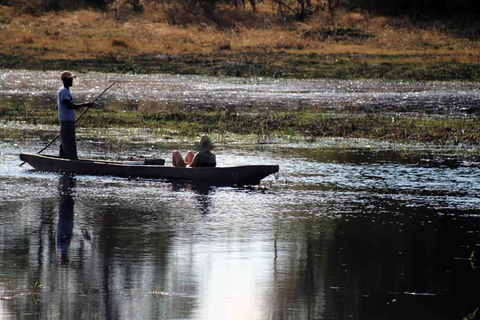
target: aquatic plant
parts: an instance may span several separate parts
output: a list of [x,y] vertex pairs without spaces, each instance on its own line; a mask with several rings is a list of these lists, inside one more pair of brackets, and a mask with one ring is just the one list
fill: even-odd
[[[10,301],[13,300],[15,293],[13,290],[8,289],[4,289],[0,291],[0,300]],[[9,279],[3,279],[6,280],[9,282],[12,281]]]
[[475,258],[475,255],[476,251],[472,251],[471,256],[470,254],[470,259],[471,267],[473,270],[477,269]]
[[[272,137],[279,136],[300,136],[312,140],[323,137],[366,138],[386,141],[407,142],[423,142],[455,145],[480,146],[480,130],[478,130],[478,121],[474,116],[462,118],[451,118],[446,116],[426,117],[413,114],[394,115],[383,113],[366,112],[362,113],[295,111],[272,113],[245,114],[229,113],[218,111],[207,112],[199,111],[181,112],[183,111],[129,112],[93,109],[88,112],[78,124],[78,127],[95,128],[149,128],[186,137],[193,137],[203,133],[210,134],[215,133],[245,135],[256,135],[258,142],[265,141]],[[5,121],[18,121],[34,125],[58,125],[56,110],[14,110],[0,105],[0,114]]]
[[36,281],[33,287],[30,292],[30,295],[33,296],[34,302],[37,306],[39,302],[39,300],[38,299],[42,285],[37,281]]
[[477,314],[480,309],[480,308],[476,308],[474,311],[462,319],[463,320],[473,320],[477,318]]

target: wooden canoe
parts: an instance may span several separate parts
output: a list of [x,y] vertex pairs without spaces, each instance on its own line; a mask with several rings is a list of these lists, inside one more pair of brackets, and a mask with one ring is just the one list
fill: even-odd
[[123,162],[86,159],[72,160],[60,158],[56,156],[27,153],[20,153],[20,159],[39,171],[61,173],[72,173],[82,175],[102,175],[122,177],[163,179],[167,180],[200,181],[212,184],[231,185],[258,185],[262,179],[269,175],[279,171],[279,165],[249,165],[225,167],[203,168],[187,168],[159,165],[154,165],[136,164],[133,162]]

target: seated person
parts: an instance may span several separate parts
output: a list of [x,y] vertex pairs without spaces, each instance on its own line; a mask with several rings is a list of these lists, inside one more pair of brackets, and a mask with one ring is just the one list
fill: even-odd
[[188,151],[184,159],[178,150],[172,152],[172,162],[173,166],[180,167],[216,167],[216,157],[211,151],[214,147],[211,139],[207,136],[203,136],[200,141],[199,148],[200,151],[196,154],[192,151]]

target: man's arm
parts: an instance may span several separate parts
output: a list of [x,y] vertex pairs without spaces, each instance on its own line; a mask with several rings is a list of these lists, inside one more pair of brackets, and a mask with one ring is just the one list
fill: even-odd
[[67,107],[69,109],[77,109],[83,107],[92,107],[93,105],[94,104],[90,102],[81,104],[75,104],[70,100],[62,100],[63,105]]

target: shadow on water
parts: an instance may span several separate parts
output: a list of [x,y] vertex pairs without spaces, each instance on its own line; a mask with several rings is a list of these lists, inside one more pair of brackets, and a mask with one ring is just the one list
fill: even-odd
[[262,192],[269,189],[265,186],[261,185],[240,185],[224,184],[226,185],[218,184],[211,184],[207,182],[197,181],[196,182],[190,181],[169,181],[172,187],[172,191],[177,192],[189,192],[193,194],[193,196],[197,202],[200,213],[205,214],[211,213],[212,205],[213,207],[215,193],[218,188],[241,192],[251,191],[253,192],[257,191]]
[[[327,280],[326,287],[332,289],[328,299],[333,299],[327,311],[334,319],[343,318],[349,314],[355,314],[357,319],[459,319],[480,306],[480,291],[477,284],[480,279],[480,274],[469,258],[478,249],[479,237],[476,218],[463,216],[458,212],[440,213],[438,209],[421,206],[412,209],[407,202],[379,198],[369,200],[366,204],[355,209],[355,214],[350,215],[338,227],[334,246],[335,260],[329,267],[336,271]],[[378,208],[383,208],[383,212],[379,212]]]
[[171,181],[172,191],[177,192],[181,192],[190,191],[194,193],[199,206],[200,210],[202,214],[210,214],[210,208],[212,205],[212,201],[211,197],[215,190],[218,186],[200,182],[181,182]]
[[285,230],[278,232],[279,237],[275,242],[275,279],[277,291],[273,294],[272,319],[461,319],[480,307],[480,290],[477,284],[480,280],[480,271],[474,258],[479,247],[480,235],[476,216],[469,216],[467,212],[452,210],[442,213],[438,209],[421,206],[412,209],[408,201],[369,196],[360,204],[352,205],[350,214],[331,222],[333,229],[325,228],[320,218],[316,221],[308,220],[298,230],[296,242],[281,237],[286,235]]

